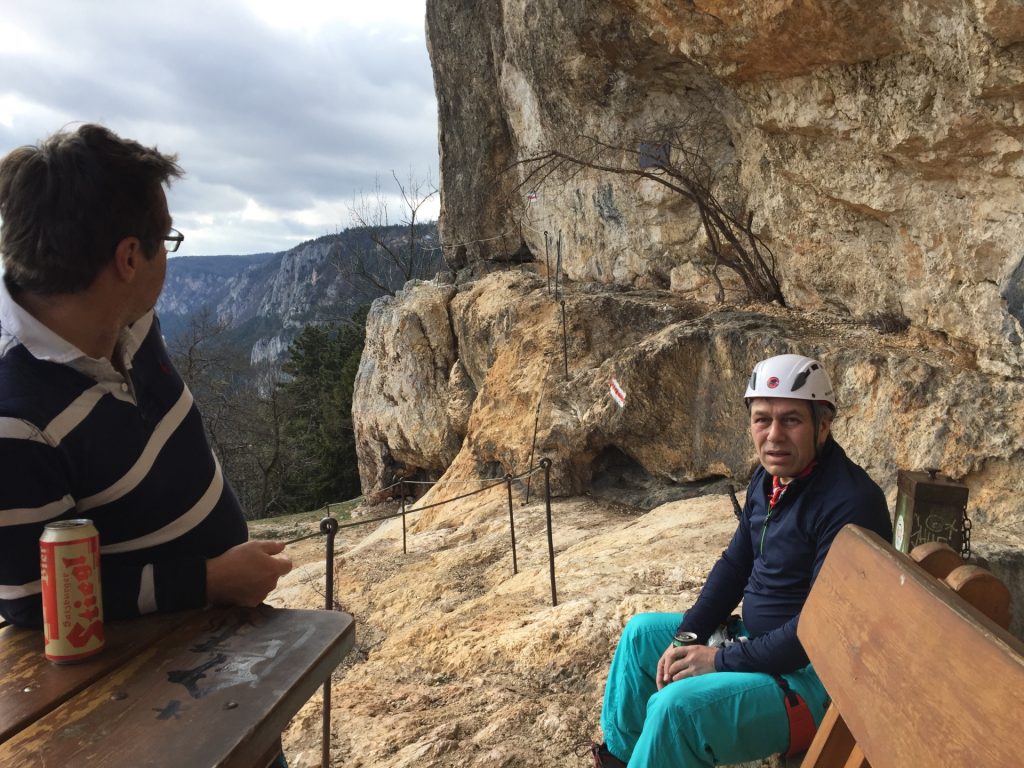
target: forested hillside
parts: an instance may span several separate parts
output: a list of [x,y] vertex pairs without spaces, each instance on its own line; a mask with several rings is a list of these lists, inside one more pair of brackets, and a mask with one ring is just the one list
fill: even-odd
[[252,518],[314,508],[326,503],[360,495],[351,416],[353,383],[363,347],[366,312],[372,299],[398,291],[409,279],[435,276],[441,261],[433,223],[412,225],[355,228],[304,243],[286,252],[250,256],[188,257],[169,260],[166,285],[158,306],[165,338],[177,366],[199,404],[212,445],[247,514]]

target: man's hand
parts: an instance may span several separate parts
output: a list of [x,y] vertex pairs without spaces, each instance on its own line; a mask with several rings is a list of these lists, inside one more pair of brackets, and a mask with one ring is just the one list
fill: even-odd
[[676,647],[670,645],[658,661],[656,683],[659,691],[671,682],[716,671],[714,662],[717,649],[706,646],[696,645]]
[[219,605],[238,605],[252,607],[259,605],[276,585],[279,578],[291,570],[292,564],[289,558],[280,554],[286,545],[279,541],[260,541],[252,540],[231,548],[218,557],[207,560],[206,582],[208,603]]

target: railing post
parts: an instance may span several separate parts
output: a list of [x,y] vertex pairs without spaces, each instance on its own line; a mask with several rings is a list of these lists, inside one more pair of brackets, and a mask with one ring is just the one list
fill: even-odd
[[535,412],[535,421],[530,453],[527,467],[528,471],[526,493],[524,504],[528,504],[530,499],[531,491],[531,486],[533,474],[533,462],[536,444],[539,421],[539,412],[542,400],[539,396]]
[[[338,530],[338,521],[329,516],[322,519],[320,523],[320,531],[327,536],[326,544],[325,593],[325,610],[335,610],[334,589],[334,549],[335,537]],[[329,675],[324,684],[323,693],[322,755],[322,768],[329,768],[330,762],[330,732],[331,710],[331,687],[332,675]]]
[[555,574],[555,568],[552,526],[551,499],[550,480],[550,470],[552,462],[549,458],[543,458],[540,463],[544,470],[545,480],[545,496],[547,533],[549,556],[549,562],[552,604],[553,606],[557,606],[557,600]]
[[406,495],[404,479],[403,477],[400,481],[401,508],[402,520],[402,530],[403,550],[403,554],[407,554],[406,511]]
[[738,519],[742,517],[742,509],[738,502],[736,494],[735,488],[731,483],[728,487],[728,491],[733,508],[734,514]]
[[560,290],[559,290],[562,259],[561,255],[562,251],[561,245],[562,239],[562,233],[559,229],[557,240],[556,253],[555,279],[554,286],[554,297],[557,301],[560,297]]
[[547,291],[549,296],[551,293],[551,274],[549,250],[549,233],[545,229],[544,233],[545,245],[545,261],[546,265]]
[[565,300],[563,297],[560,302],[561,306],[563,338],[563,357],[566,381],[569,381],[568,357],[567,348],[567,326],[565,304]]
[[512,491],[512,483],[513,477],[509,472],[505,476],[507,487],[509,516],[511,537],[513,572],[514,575],[518,573],[517,563],[516,542],[514,523]]

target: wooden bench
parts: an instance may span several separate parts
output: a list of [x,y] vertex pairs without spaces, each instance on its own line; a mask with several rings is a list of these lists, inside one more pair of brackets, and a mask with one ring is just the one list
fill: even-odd
[[[806,768],[949,768],[1016,768],[1024,763],[1021,731],[1024,712],[1024,644],[1007,632],[1009,597],[1000,581],[978,567],[960,565],[939,549],[932,553],[914,552],[921,565],[864,529],[848,525],[836,538],[802,612],[797,633],[833,702],[802,765]],[[973,595],[979,608],[964,599]]]

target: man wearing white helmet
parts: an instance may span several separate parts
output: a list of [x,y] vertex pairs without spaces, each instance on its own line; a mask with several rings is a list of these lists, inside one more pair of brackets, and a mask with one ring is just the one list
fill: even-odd
[[[806,749],[827,705],[828,697],[795,634],[801,609],[836,533],[851,522],[891,540],[891,524],[883,492],[862,469],[849,459],[830,433],[837,405],[829,376],[817,360],[787,353],[759,362],[752,372],[745,395],[752,439],[761,464],[752,477],[736,533],[711,572],[695,604],[685,613],[640,614],[632,619],[623,631],[609,672],[601,720],[606,743],[591,747],[597,768],[693,768],[750,761],[781,752],[794,754]],[[743,620],[730,615],[743,600]]]

